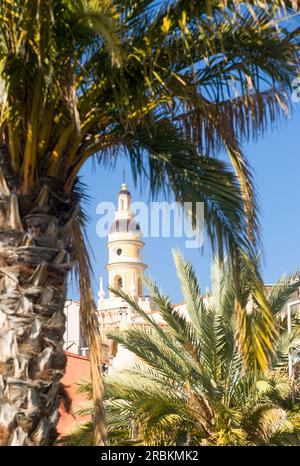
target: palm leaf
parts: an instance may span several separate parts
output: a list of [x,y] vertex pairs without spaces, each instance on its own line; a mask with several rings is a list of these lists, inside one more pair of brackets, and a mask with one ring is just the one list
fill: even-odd
[[90,264],[84,241],[84,239],[79,222],[74,220],[71,225],[72,237],[74,242],[75,260],[77,260],[77,265],[80,294],[80,312],[84,330],[87,337],[90,354],[94,409],[94,439],[96,445],[102,445],[106,443],[106,436],[105,417],[103,405],[103,387],[102,376],[100,372],[101,364],[101,338],[98,326],[97,312],[92,292],[90,280]]

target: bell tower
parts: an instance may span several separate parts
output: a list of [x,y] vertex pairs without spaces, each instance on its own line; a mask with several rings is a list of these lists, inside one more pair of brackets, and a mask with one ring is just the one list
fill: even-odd
[[[118,208],[115,214],[115,219],[109,230],[107,247],[109,251],[109,259],[106,268],[108,275],[109,287],[120,288],[126,293],[137,299],[143,297],[142,274],[146,267],[142,258],[142,251],[144,244],[142,240],[142,233],[140,229],[140,225],[136,222],[130,209],[131,196],[128,190],[125,182],[124,182],[118,195]],[[110,298],[115,296],[110,292]]]
[[[144,296],[142,276],[144,271],[147,267],[143,260],[142,253],[144,244],[140,227],[131,210],[131,196],[124,179],[118,197],[118,206],[115,214],[115,218],[109,230],[107,244],[109,256],[106,268],[108,275],[109,286],[115,288],[120,288],[127,294],[131,296],[146,313],[152,312],[154,308],[154,304],[149,296]],[[134,355],[125,348],[114,343],[107,338],[107,333],[114,329],[123,329],[128,327],[137,323],[143,323],[143,320],[129,304],[123,299],[110,292],[106,299],[101,276],[100,278],[98,297],[98,316],[99,326],[103,342],[107,345],[109,358],[109,370],[115,371],[132,366],[135,362]]]

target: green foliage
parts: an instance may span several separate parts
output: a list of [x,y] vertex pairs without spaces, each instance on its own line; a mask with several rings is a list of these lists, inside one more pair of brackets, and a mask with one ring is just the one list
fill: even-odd
[[[245,2],[199,1],[180,0],[171,2],[90,0],[13,0],[3,0],[0,6],[0,141],[7,148],[2,154],[19,191],[26,195],[35,192],[41,179],[53,178],[62,185],[66,193],[71,192],[81,167],[89,157],[96,156],[101,164],[115,162],[117,156],[125,151],[131,162],[134,178],[148,178],[152,195],[160,191],[174,195],[178,201],[204,201],[207,232],[213,246],[222,250],[250,249],[250,242],[256,239],[258,226],[256,202],[251,171],[241,148],[241,142],[264,132],[268,123],[275,123],[279,115],[288,110],[291,81],[297,70],[298,29],[296,22],[287,28],[284,16],[292,15],[298,6],[291,2],[249,1]],[[233,169],[217,158],[222,149],[227,153]]]
[[[275,353],[264,347],[269,369],[264,373],[248,358],[246,367],[236,338],[237,326],[235,310],[235,285],[232,271],[228,265],[215,261],[212,267],[212,294],[203,297],[194,272],[190,264],[185,263],[179,253],[174,252],[174,258],[186,305],[186,313],[174,309],[169,300],[149,278],[147,282],[153,300],[165,324],[162,328],[139,307],[137,303],[121,291],[114,290],[146,321],[147,327],[134,326],[117,333],[109,334],[111,338],[132,352],[137,358],[136,367],[105,377],[106,409],[108,432],[111,444],[184,445],[300,445],[300,396],[298,380],[289,379],[287,373],[287,354],[290,347],[300,352],[299,324],[294,325],[294,331],[287,340],[286,325],[282,324],[278,311],[279,301],[282,306],[300,283],[295,274],[274,286],[268,297],[272,312],[277,315]],[[257,305],[252,297],[251,282],[245,270],[241,278],[242,303],[247,309],[249,326],[256,326]],[[81,440],[81,434],[78,430],[65,438],[64,442],[76,444]],[[89,385],[85,383],[81,390],[90,393]]]

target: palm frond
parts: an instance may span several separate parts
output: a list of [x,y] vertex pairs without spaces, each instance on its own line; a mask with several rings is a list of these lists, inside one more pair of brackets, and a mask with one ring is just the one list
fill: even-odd
[[[283,360],[285,332],[276,333],[273,360],[269,371],[258,370],[251,361],[245,366],[244,356],[236,342],[235,330],[236,324],[234,274],[228,262],[215,260],[212,270],[213,280],[213,296],[202,297],[195,273],[191,265],[186,264],[178,252],[174,251],[174,258],[189,312],[185,314],[175,311],[169,300],[151,279],[146,279],[150,292],[164,322],[163,327],[158,325],[153,317],[147,315],[137,302],[121,290],[112,290],[118,296],[125,300],[143,320],[143,324],[108,335],[136,356],[134,367],[105,376],[105,403],[109,441],[115,445],[287,445],[299,444],[299,391],[293,380],[289,379],[286,366],[278,363]],[[240,276],[241,301],[246,307],[253,290],[252,271],[245,267]],[[258,314],[258,302],[254,293],[254,305],[247,314],[250,335],[252,325],[254,334],[261,328],[256,321]],[[91,395],[91,385],[84,381],[81,388]],[[299,343],[295,334],[292,344],[299,349]],[[254,340],[248,342],[254,346],[253,352],[257,351]],[[299,334],[299,325],[295,324],[295,330]]]
[[82,424],[76,427],[76,429],[71,432],[63,437],[58,443],[66,446],[94,446],[94,439],[93,422],[91,421]]
[[80,225],[75,218],[70,227],[74,246],[76,265],[78,272],[80,295],[80,313],[84,331],[87,337],[90,352],[91,372],[93,391],[94,413],[94,437],[96,445],[102,445],[106,443],[106,436],[105,417],[103,403],[103,383],[101,373],[101,338],[98,326],[97,312],[95,303],[93,297],[90,280],[90,264]]
[[268,295],[268,301],[271,309],[274,316],[279,316],[280,310],[281,312],[286,303],[293,293],[299,289],[300,283],[300,274],[298,271],[293,274],[286,277],[286,276],[281,277],[272,287]]

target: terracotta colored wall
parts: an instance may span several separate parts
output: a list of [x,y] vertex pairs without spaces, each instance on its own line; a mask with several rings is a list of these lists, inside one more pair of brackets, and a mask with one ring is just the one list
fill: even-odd
[[75,417],[74,412],[78,409],[79,405],[87,401],[85,395],[76,393],[76,383],[82,379],[90,379],[90,363],[88,358],[67,352],[67,365],[65,374],[62,380],[68,394],[72,400],[71,412],[67,413],[62,405],[60,411],[61,416],[58,425],[58,433],[61,435],[67,434],[74,424],[84,422],[82,421],[87,420],[82,417],[78,418]]

